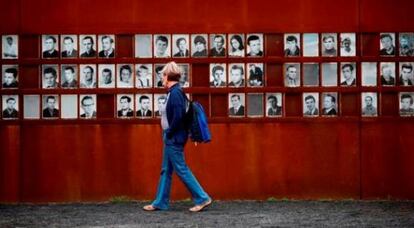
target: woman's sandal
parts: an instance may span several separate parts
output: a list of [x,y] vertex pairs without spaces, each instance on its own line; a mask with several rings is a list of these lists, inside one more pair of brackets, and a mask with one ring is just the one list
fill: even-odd
[[211,199],[206,202],[200,205],[197,205],[189,209],[189,211],[194,212],[199,212],[205,209],[212,204],[212,200]]
[[147,205],[143,207],[143,210],[148,211],[155,211],[160,210],[152,205]]

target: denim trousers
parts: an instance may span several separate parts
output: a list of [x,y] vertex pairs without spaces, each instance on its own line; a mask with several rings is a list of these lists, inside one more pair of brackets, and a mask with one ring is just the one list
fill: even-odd
[[184,184],[191,194],[193,201],[196,205],[202,204],[210,199],[209,195],[205,192],[189,168],[186,164],[184,156],[184,148],[185,144],[176,144],[171,141],[171,139],[167,139],[164,130],[163,135],[163,157],[161,170],[159,182],[156,197],[152,204],[155,207],[159,209],[166,210],[169,208],[169,202],[171,186],[172,174],[174,170],[180,179]]

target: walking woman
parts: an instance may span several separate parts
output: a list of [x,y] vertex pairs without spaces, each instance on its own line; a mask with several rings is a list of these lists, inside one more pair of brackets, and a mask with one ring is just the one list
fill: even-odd
[[144,206],[143,209],[147,211],[166,210],[169,208],[169,200],[171,185],[172,174],[174,170],[191,194],[194,202],[195,206],[189,209],[192,213],[201,211],[211,204],[212,200],[209,196],[203,189],[184,161],[184,147],[188,138],[188,131],[185,125],[184,118],[186,110],[186,104],[187,100],[180,86],[179,82],[181,75],[179,66],[174,62],[169,62],[161,71],[163,75],[162,82],[164,87],[168,89],[167,101],[165,106],[159,108],[161,115],[161,126],[163,130],[163,158],[161,172],[156,197],[152,204]]

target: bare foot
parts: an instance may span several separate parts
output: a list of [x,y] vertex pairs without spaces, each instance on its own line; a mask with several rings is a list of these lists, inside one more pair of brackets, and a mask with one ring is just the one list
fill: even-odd
[[212,201],[210,198],[208,201],[202,204],[198,205],[195,206],[189,209],[189,211],[194,212],[199,212],[203,210],[209,206],[211,205]]
[[148,211],[155,211],[159,209],[157,208],[152,205],[147,205],[143,207],[143,210]]

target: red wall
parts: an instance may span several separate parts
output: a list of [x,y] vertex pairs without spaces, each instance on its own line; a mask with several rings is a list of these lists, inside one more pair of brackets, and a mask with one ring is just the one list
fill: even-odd
[[[306,119],[295,117],[268,122],[264,121],[213,121],[211,128],[213,136],[212,143],[196,147],[187,145],[187,161],[200,181],[214,199],[264,199],[270,197],[308,199],[326,198],[341,199],[348,198],[361,199],[414,199],[414,143],[413,139],[414,121],[394,116],[365,119],[356,116],[322,119]],[[114,33],[123,34],[168,32],[172,33],[221,32],[254,32],[273,33],[296,32],[414,32],[414,25],[411,18],[414,1],[356,0],[329,0],[275,1],[269,0],[215,1],[149,1],[119,0],[115,1],[81,0],[63,1],[37,0],[0,1],[0,32],[16,34]],[[101,201],[115,196],[124,195],[138,199],[151,199],[155,193],[161,162],[161,149],[160,128],[156,123],[138,124],[125,121],[65,122],[26,121],[9,123],[2,121],[0,125],[0,202]],[[184,187],[175,179],[173,185],[174,199],[190,197]]]

